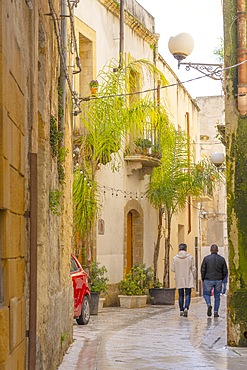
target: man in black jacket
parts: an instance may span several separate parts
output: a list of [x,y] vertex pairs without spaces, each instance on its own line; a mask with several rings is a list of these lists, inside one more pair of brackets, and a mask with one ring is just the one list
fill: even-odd
[[216,244],[212,244],[210,250],[211,254],[205,257],[204,258],[201,267],[201,276],[203,283],[203,296],[207,305],[207,315],[210,316],[212,315],[211,294],[213,287],[214,289],[214,317],[219,317],[218,312],[220,304],[220,295],[222,288],[222,281],[225,277],[227,273],[227,265],[225,260],[223,256],[218,255],[218,247]]

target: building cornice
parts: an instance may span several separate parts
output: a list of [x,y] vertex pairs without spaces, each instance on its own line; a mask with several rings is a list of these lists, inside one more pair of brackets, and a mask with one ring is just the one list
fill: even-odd
[[164,59],[159,53],[158,56],[158,57],[161,62],[169,71],[174,77],[177,82],[178,85],[183,89],[190,99],[198,111],[200,111],[200,108],[197,103],[195,99],[192,98],[192,97],[181,81],[179,79],[175,72],[173,70],[167,63]]
[[[132,14],[126,9],[125,8],[124,20],[125,24],[147,43],[151,45],[156,45],[158,41],[156,35],[146,28],[137,17]],[[119,1],[113,0],[98,0],[103,6],[115,16],[120,19],[120,10]],[[139,7],[143,10],[141,11],[145,11],[146,10],[141,7],[141,6]]]

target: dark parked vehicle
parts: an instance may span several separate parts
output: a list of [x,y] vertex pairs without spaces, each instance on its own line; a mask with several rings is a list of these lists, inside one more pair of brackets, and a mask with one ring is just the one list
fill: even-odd
[[70,272],[73,284],[74,296],[74,317],[79,325],[85,325],[89,322],[90,316],[90,307],[89,303],[90,297],[90,291],[88,283],[88,275],[83,269],[80,263],[76,257],[72,253],[71,257]]

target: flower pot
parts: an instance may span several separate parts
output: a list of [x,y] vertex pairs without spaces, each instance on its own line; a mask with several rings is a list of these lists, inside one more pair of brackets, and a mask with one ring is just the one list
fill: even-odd
[[143,295],[139,296],[135,295],[130,296],[124,295],[118,295],[118,296],[120,300],[120,307],[127,308],[141,308],[146,307],[147,301],[147,295]]
[[136,303],[138,308],[141,308],[146,307],[147,303],[147,295],[140,295],[142,296],[137,296],[136,299]]
[[176,288],[153,288],[149,290],[149,291],[151,299],[151,304],[154,305],[174,305],[175,303],[175,292]]
[[143,148],[143,154],[146,155],[148,154],[148,149],[147,148]]
[[99,313],[103,311],[103,307],[105,299],[106,298],[99,298],[98,311]]
[[90,307],[90,314],[93,315],[98,315],[99,302],[99,298],[100,294],[99,292],[91,292]]
[[91,87],[90,90],[92,95],[96,95],[98,90],[98,88],[96,87]]
[[152,155],[156,158],[160,157],[159,156],[159,152],[152,152]]

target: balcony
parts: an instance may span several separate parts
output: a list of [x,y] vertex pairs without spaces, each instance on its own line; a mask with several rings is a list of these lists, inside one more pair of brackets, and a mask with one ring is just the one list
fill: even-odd
[[200,202],[208,202],[213,200],[213,191],[211,186],[211,188],[209,187],[205,187],[204,192],[203,194],[198,197]]
[[142,178],[143,180],[145,175],[150,175],[152,172],[154,167],[158,167],[160,164],[160,159],[148,154],[137,153],[133,153],[125,156],[124,159],[126,161],[127,165],[127,174],[128,176],[133,175],[134,172],[137,171],[139,172],[139,177],[141,181]]
[[159,145],[153,143],[154,139],[150,135],[151,139],[141,137],[137,138],[131,142],[127,149],[126,149],[124,158],[127,165],[127,175],[130,176],[136,171],[138,171],[140,180],[143,179],[145,175],[150,175],[152,172],[154,167],[160,166],[160,150]]

